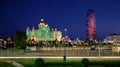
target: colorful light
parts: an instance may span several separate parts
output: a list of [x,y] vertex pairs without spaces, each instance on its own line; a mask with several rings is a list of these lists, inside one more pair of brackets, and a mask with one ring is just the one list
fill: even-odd
[[96,38],[96,28],[95,24],[96,22],[96,18],[94,17],[96,17],[94,12],[91,8],[89,11],[88,9],[87,18],[87,26],[86,24],[87,28],[87,40],[92,41],[94,41]]

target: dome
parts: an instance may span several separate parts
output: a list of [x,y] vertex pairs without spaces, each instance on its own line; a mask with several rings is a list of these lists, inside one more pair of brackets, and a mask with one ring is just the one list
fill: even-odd
[[48,24],[46,24],[45,27],[48,27]]
[[27,31],[28,30],[31,28],[27,27]]
[[44,20],[43,18],[42,18],[38,26],[45,25]]

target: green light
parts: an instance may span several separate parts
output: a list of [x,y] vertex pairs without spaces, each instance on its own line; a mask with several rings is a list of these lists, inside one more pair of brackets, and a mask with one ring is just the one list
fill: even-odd
[[37,30],[36,31],[33,27],[32,30],[32,31],[28,29],[26,31],[27,38],[30,38],[28,40],[32,38],[35,38],[37,40],[55,40],[56,39],[60,41],[62,36],[62,34],[59,30],[59,32],[56,30],[53,31],[53,29],[51,32],[49,27],[46,23],[46,25],[43,23],[42,22],[40,26],[40,23]]

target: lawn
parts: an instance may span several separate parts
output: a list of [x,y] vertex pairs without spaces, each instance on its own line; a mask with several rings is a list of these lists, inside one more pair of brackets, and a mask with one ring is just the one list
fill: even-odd
[[[73,67],[73,62],[69,62],[65,63],[60,61],[61,62],[50,61],[52,62],[45,62],[45,67],[65,67],[63,66],[68,67]],[[27,67],[35,67],[34,64],[34,62],[29,60],[30,61],[24,60],[19,60],[21,61],[16,61],[18,62],[24,66]]]
[[[74,67],[72,66],[73,64],[74,63],[67,61],[67,63],[63,62],[65,61],[55,60],[48,60],[50,61],[46,60],[45,63],[45,67],[62,67],[66,65],[66,67]],[[26,59],[28,60],[14,60],[17,62],[21,64],[26,67],[36,67],[34,65],[34,61],[36,60],[30,60]]]
[[[75,60],[68,60],[65,62],[62,60],[45,60],[45,67],[73,67],[77,64],[78,65],[82,62],[81,61]],[[95,59],[94,61],[90,61],[89,67],[120,67],[120,60],[98,60],[96,61]],[[32,60],[28,59],[30,60],[27,59],[25,60],[14,60],[17,62],[21,64],[26,67],[35,67],[34,65],[34,61],[36,60]],[[78,67],[79,66],[77,66],[77,67]]]

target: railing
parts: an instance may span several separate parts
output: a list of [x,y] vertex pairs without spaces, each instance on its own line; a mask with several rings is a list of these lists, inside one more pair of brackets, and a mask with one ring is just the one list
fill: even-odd
[[[25,50],[13,49],[0,49],[0,57],[25,57],[30,56],[28,57],[33,56],[64,56],[64,47],[38,47],[37,46],[36,51],[29,50]],[[87,47],[66,47],[66,56],[76,56],[85,57],[89,57],[96,56],[94,57],[101,56],[120,56],[120,52],[113,52],[112,49],[106,49],[100,48],[94,49],[92,50],[91,48]]]

